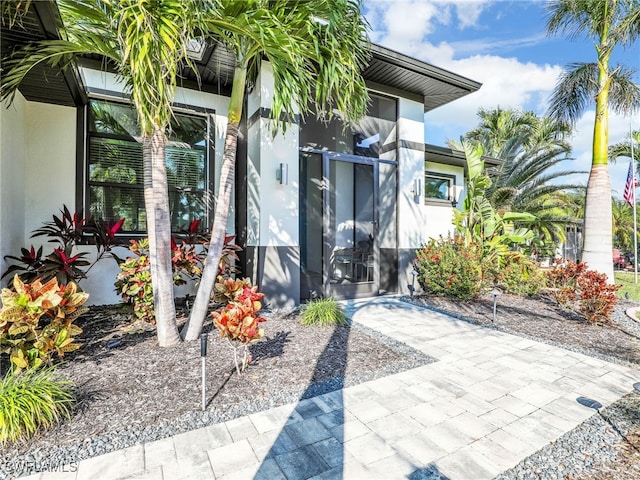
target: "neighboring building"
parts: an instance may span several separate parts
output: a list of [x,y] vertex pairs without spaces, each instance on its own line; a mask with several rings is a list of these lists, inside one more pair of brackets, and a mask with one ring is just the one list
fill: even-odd
[[[241,256],[240,270],[258,284],[272,306],[292,305],[314,296],[356,297],[408,291],[415,249],[429,239],[451,232],[452,209],[464,199],[464,158],[460,152],[424,145],[424,114],[477,90],[481,84],[374,44],[372,60],[364,73],[372,97],[368,113],[357,128],[345,130],[340,122],[322,124],[314,118],[296,119],[285,132],[272,137],[268,119],[273,80],[269,63],[263,63],[257,83],[248,98],[238,151],[235,201],[228,228],[245,248]],[[99,59],[88,59],[64,75],[41,69],[28,77],[11,107],[1,111],[0,184],[0,256],[19,253],[19,248],[32,242],[28,235],[64,205],[107,220],[125,217],[124,234],[133,237],[145,234],[145,215],[142,200],[141,153],[134,113],[113,74],[103,71]],[[203,85],[198,88],[193,73],[184,72],[185,80],[176,95],[176,118],[167,155],[173,228],[184,228],[193,217],[209,222],[222,157],[233,60],[220,45],[208,46],[198,64]],[[2,31],[2,53],[23,41],[56,36],[57,11],[53,2],[33,2],[30,14],[20,26]],[[114,262],[101,261],[82,284],[94,304],[118,302],[112,283],[118,270]]]

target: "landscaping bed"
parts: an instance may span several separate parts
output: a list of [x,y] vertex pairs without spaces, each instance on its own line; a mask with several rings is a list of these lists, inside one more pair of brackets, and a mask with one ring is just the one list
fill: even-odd
[[151,441],[317,395],[429,363],[434,359],[361,325],[327,328],[301,326],[298,312],[266,312],[267,322],[261,324],[266,337],[250,347],[253,360],[246,371],[239,376],[236,372],[231,348],[208,323],[204,330],[210,332],[206,360],[206,411],[201,411],[201,361],[200,342],[185,343],[173,348],[158,348],[154,328],[146,324],[131,324],[129,312],[118,306],[94,307],[76,322],[84,331],[77,339],[83,344],[82,348],[65,356],[65,363],[57,367],[57,374],[77,383],[77,401],[72,418],[22,444],[0,446],[0,478],[40,471],[60,469],[63,465],[146,441]]
[[[0,478],[43,470],[54,470],[66,464],[145,441],[150,441],[316,395],[425,364],[434,360],[417,351],[358,324],[335,328],[301,327],[298,312],[267,311],[268,322],[264,323],[265,339],[251,347],[253,361],[242,377],[235,374],[232,349],[206,324],[206,331],[210,332],[207,360],[207,410],[201,411],[201,370],[200,341],[165,349],[158,348],[153,329],[143,324],[129,324],[130,314],[118,306],[94,307],[77,322],[84,330],[80,338],[83,348],[65,357],[65,363],[58,367],[58,373],[77,382],[78,403],[71,419],[23,444],[0,447]],[[493,296],[487,295],[473,301],[462,301],[430,296],[418,296],[404,299],[488,327],[538,340],[607,360],[637,367],[640,363],[640,324],[623,314],[626,309],[640,304],[621,300],[613,313],[612,326],[588,324],[579,314],[560,310],[545,294],[527,298],[504,294],[497,297],[496,321],[493,323]],[[640,394],[631,393],[602,411],[604,416],[595,416],[502,475],[503,480],[526,479],[633,478],[640,457]]]

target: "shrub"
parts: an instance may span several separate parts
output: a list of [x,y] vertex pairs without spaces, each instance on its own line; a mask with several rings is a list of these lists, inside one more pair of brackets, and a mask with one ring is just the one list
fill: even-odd
[[425,291],[438,295],[466,300],[476,298],[482,291],[485,285],[483,280],[482,261],[482,247],[471,240],[468,244],[462,237],[444,238],[440,236],[439,240],[431,239],[428,244],[418,251],[415,266],[418,273],[418,282]]
[[551,294],[561,307],[580,311],[585,317],[587,321],[594,323],[610,323],[610,318],[617,301],[616,292],[622,286],[608,284],[606,275],[593,270],[588,270],[585,263],[577,264],[568,260],[565,265],[556,265],[547,274]]
[[[121,270],[116,277],[115,290],[122,298],[124,302],[132,304],[135,318],[155,325],[155,317],[150,267],[148,239],[137,240],[130,240],[130,250],[135,256],[127,258],[119,263]],[[190,225],[189,229],[183,232],[183,238],[177,243],[173,238],[171,243],[172,255],[173,285],[183,285],[187,283],[187,279],[198,280],[201,276],[206,256],[207,238],[196,233],[200,221],[194,220]],[[233,262],[238,259],[236,252],[241,248],[231,243],[236,236],[226,236],[218,271],[218,282],[223,282],[233,271]],[[214,297],[217,301],[226,300],[220,291],[214,290]],[[203,247],[199,252],[197,246]]]
[[130,245],[130,249],[137,257],[129,257],[119,265],[121,271],[116,276],[115,288],[117,293],[121,296],[124,302],[132,304],[134,316],[138,319],[155,325],[154,301],[148,252],[148,240],[144,239],[139,241],[131,240]]
[[578,278],[583,275],[587,268],[586,264],[582,263],[575,263],[569,260],[564,265],[560,265],[557,260],[553,268],[547,272],[547,283],[550,289],[550,294],[561,307],[568,308],[575,302],[578,297]]
[[[236,370],[239,374],[246,369],[251,359],[248,348],[249,344],[260,340],[264,334],[259,324],[267,320],[258,314],[262,307],[260,300],[264,297],[264,294],[257,292],[257,286],[244,286],[235,299],[230,301],[222,311],[212,313],[215,327],[220,331],[221,337],[225,338],[233,350]],[[238,350],[242,350],[243,354],[242,367],[238,364]]]
[[621,285],[611,285],[607,283],[607,275],[591,270],[586,270],[578,279],[578,286],[580,299],[578,308],[585,317],[587,321],[594,323],[610,323],[611,315],[617,302],[616,291],[621,288]]
[[516,295],[531,296],[538,294],[542,288],[546,286],[546,278],[544,272],[538,267],[537,263],[529,259],[527,256],[517,252],[512,252],[504,258],[504,264],[499,271],[495,282],[503,287],[505,291]]
[[316,326],[329,327],[337,325],[342,325],[346,324],[346,318],[342,308],[332,297],[327,298],[320,298],[312,300],[305,304],[302,310],[302,315],[301,324],[305,326]]
[[19,371],[24,368],[37,368],[44,363],[50,363],[54,353],[61,357],[66,353],[80,348],[80,343],[74,343],[74,337],[83,331],[72,322],[89,309],[81,307],[89,297],[88,293],[78,292],[76,284],[72,282],[65,286],[60,286],[55,278],[43,284],[38,278],[30,284],[23,283],[16,273],[13,284],[14,291],[5,287],[0,295],[2,306],[0,310],[0,353],[10,354],[11,366]]
[[[45,282],[55,277],[60,284],[66,284],[72,281],[77,282],[86,277],[87,271],[107,253],[119,260],[111,251],[113,246],[116,234],[124,222],[124,218],[114,224],[84,219],[81,212],[71,213],[65,205],[60,212],[60,216],[54,214],[51,221],[45,222],[42,227],[32,232],[31,237],[47,237],[49,242],[57,245],[50,254],[44,256],[42,246],[36,250],[33,245],[28,248],[22,248],[20,256],[7,255],[3,258],[15,261],[3,274],[2,278],[12,273],[18,273],[23,282],[31,282],[37,278]],[[76,253],[76,246],[89,238],[93,238],[97,251],[97,258],[92,262],[85,259],[87,252]]]
[[70,418],[70,407],[74,399],[72,394],[73,384],[69,381],[61,380],[54,377],[52,369],[42,369],[38,371],[32,370],[20,373],[8,372],[0,385],[0,443],[14,442],[28,439],[41,428],[50,428],[63,417]]

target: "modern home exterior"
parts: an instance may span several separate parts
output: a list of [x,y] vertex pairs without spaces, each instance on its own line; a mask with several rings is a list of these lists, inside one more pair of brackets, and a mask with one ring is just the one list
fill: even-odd
[[[256,84],[247,99],[237,157],[237,179],[233,209],[227,229],[244,248],[239,264],[241,275],[252,277],[272,306],[290,306],[319,295],[346,298],[408,292],[415,250],[430,238],[450,233],[453,208],[464,199],[464,156],[445,148],[425,145],[425,114],[438,115],[436,108],[478,90],[479,83],[374,44],[370,63],[363,73],[372,98],[367,115],[356,128],[344,129],[340,122],[322,123],[314,118],[295,118],[284,133],[272,134],[268,117],[274,82],[269,63],[263,62]],[[65,206],[108,221],[126,217],[122,236],[135,238],[145,235],[145,214],[142,200],[141,147],[134,114],[123,87],[98,59],[86,59],[64,74],[40,69],[28,77],[11,107],[0,110],[0,265],[3,272],[8,266],[3,256],[18,253],[20,248],[34,243],[29,234]],[[184,82],[178,89],[167,157],[173,229],[180,230],[196,217],[209,224],[221,164],[234,59],[219,45],[207,45],[198,66],[201,85],[193,72],[184,71]],[[2,31],[3,52],[28,40],[56,37],[59,19],[54,2],[33,2],[29,17],[19,26]],[[112,286],[119,267],[105,259],[96,265],[82,285],[94,304],[119,302]]]

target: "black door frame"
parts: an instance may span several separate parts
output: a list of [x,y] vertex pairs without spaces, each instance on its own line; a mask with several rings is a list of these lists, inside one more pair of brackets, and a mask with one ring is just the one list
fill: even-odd
[[[322,209],[323,213],[322,218],[323,269],[322,276],[323,296],[331,296],[338,299],[379,296],[380,284],[379,244],[378,240],[379,222],[379,159],[354,155],[307,148],[301,148],[299,152],[316,154],[322,156]],[[373,170],[373,241],[372,252],[374,257],[373,278],[370,282],[355,283],[342,285],[331,284],[330,280],[331,264],[330,237],[331,233],[331,220],[330,197],[331,192],[330,177],[331,160],[371,166]]]

